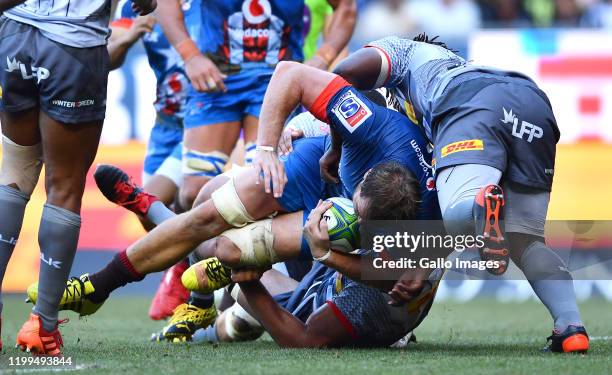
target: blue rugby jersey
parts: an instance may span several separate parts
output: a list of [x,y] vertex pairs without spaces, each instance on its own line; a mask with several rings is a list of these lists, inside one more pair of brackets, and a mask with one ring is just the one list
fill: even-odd
[[302,36],[304,5],[304,0],[201,0],[201,25],[199,37],[193,37],[201,51],[209,56],[218,64],[236,66],[241,69],[273,66],[283,60],[290,60],[299,61],[303,60],[302,43]]

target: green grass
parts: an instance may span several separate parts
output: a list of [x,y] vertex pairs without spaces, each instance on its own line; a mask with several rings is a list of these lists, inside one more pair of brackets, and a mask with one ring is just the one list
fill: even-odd
[[[250,343],[211,345],[165,344],[147,342],[149,335],[161,326],[147,318],[148,298],[138,297],[121,297],[108,302],[95,316],[82,319],[71,313],[61,313],[72,320],[62,328],[65,344],[64,354],[73,358],[82,370],[75,372],[126,374],[138,373],[157,374],[181,373],[218,374],[350,374],[425,374],[430,375],[442,373],[464,374],[602,374],[612,372],[612,325],[609,320],[610,304],[596,299],[580,305],[589,331],[595,338],[591,344],[592,349],[588,355],[555,355],[539,353],[551,324],[545,309],[535,302],[520,304],[504,304],[487,300],[480,300],[465,304],[438,303],[434,306],[425,322],[416,331],[419,342],[404,349],[352,350],[347,349],[319,350],[280,350],[269,338]],[[4,300],[3,335],[5,348],[0,359],[0,373],[13,373],[6,364],[7,357],[21,353],[13,348],[16,332],[27,316],[29,310],[20,297],[10,296]]]

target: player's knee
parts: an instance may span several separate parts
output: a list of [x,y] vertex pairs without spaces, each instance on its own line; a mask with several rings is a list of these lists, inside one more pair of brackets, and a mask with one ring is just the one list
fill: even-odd
[[237,303],[235,303],[224,312],[225,317],[224,322],[224,327],[226,335],[233,341],[242,341],[255,340],[263,334],[264,330],[257,320],[253,317]]
[[210,199],[211,199],[212,193],[226,183],[230,179],[224,174],[220,174],[222,175],[217,176],[205,184],[200,190],[194,202],[193,201],[193,206],[197,206],[201,204]]
[[179,193],[178,197],[180,206],[187,210],[192,208],[201,188],[201,182],[188,179],[184,179],[183,183],[179,189]]
[[218,258],[220,262],[229,267],[238,267],[240,264],[241,254],[241,250],[228,238],[223,236],[219,236],[216,240],[216,244],[215,255]]
[[34,190],[39,178],[43,163],[42,144],[30,146],[22,146],[15,143],[8,138],[4,136],[2,137],[3,155],[0,171],[0,184],[14,187],[26,195],[30,196]]
[[85,175],[77,176],[71,173],[65,173],[55,170],[57,171],[46,171],[45,178],[45,187],[47,194],[47,201],[52,204],[57,206],[77,212],[80,208],[81,202],[85,187]]
[[464,234],[473,234],[475,231],[475,224],[473,216],[474,202],[474,196],[465,196],[450,202],[442,214],[444,225],[448,233],[455,235]]

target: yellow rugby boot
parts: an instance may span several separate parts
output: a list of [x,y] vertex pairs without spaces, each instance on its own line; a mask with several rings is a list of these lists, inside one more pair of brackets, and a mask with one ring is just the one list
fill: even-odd
[[231,269],[221,264],[221,262],[215,257],[213,257],[199,262],[188,268],[183,274],[181,280],[186,289],[200,293],[209,294],[230,284],[231,282]]
[[[80,314],[80,316],[85,316],[93,314],[104,304],[102,303],[94,303],[86,297],[94,293],[95,289],[89,278],[89,274],[84,274],[79,277],[72,277],[68,280],[59,306],[59,310],[69,310],[74,311]],[[38,283],[34,283],[27,288],[27,293],[28,297],[25,301],[36,304],[38,293]]]

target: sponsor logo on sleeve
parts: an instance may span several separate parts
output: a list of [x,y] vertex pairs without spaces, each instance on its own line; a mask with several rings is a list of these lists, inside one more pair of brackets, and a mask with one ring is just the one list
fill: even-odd
[[347,94],[343,95],[334,107],[332,111],[335,115],[349,132],[352,133],[372,115],[372,111],[352,92],[350,90]]
[[446,157],[446,156],[457,152],[470,151],[480,151],[484,150],[484,145],[483,140],[475,139],[473,140],[468,140],[455,142],[447,145],[442,148],[441,155],[442,157]]

